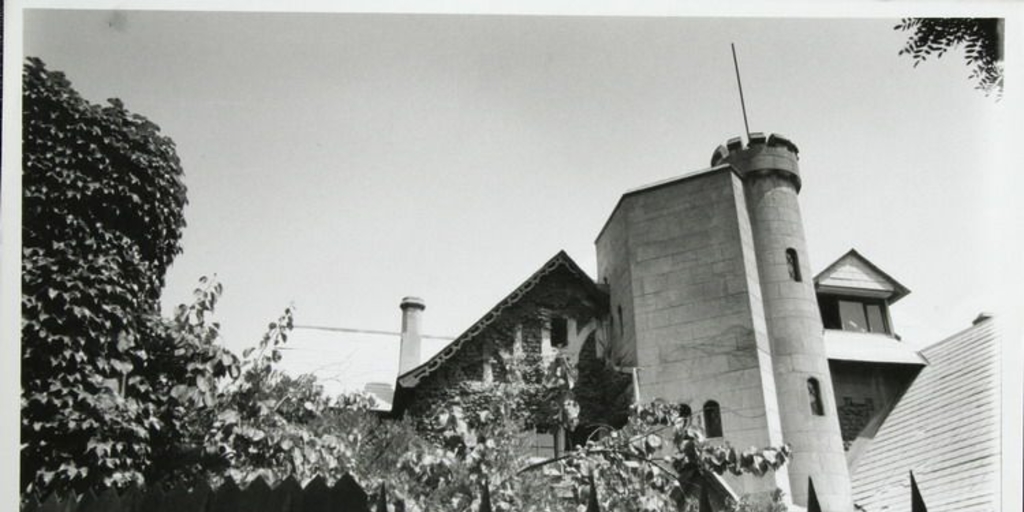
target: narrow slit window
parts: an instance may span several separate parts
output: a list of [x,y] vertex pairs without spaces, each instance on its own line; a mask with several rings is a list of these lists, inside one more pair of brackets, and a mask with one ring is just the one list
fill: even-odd
[[621,305],[617,307],[619,326],[619,331],[620,337],[624,335],[624,331],[623,318],[622,309]]
[[788,271],[791,279],[797,282],[802,282],[802,278],[800,270],[799,259],[796,250],[792,248],[788,248],[786,251],[786,259]]
[[809,397],[809,401],[812,414],[818,416],[824,416],[824,408],[821,396],[820,386],[818,380],[814,378],[810,378],[807,382]]
[[708,438],[722,437],[723,435],[720,407],[718,403],[714,401],[709,401],[704,404],[703,411],[705,433]]
[[562,317],[556,317],[551,319],[550,334],[550,342],[553,347],[565,347],[568,343],[568,322],[566,318]]
[[490,340],[484,340],[482,348],[482,381],[488,384],[493,383],[492,352],[493,350]]

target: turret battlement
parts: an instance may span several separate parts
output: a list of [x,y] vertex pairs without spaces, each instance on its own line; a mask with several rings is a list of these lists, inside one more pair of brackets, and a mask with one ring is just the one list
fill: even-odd
[[744,147],[742,137],[736,137],[729,139],[725,145],[720,145],[715,151],[711,160],[711,165],[715,166],[727,163],[732,165],[740,175],[745,177],[749,174],[754,173],[778,172],[794,180],[797,192],[801,186],[798,161],[799,159],[797,146],[787,138],[778,134],[771,134],[767,135],[758,132],[750,134],[748,144]]

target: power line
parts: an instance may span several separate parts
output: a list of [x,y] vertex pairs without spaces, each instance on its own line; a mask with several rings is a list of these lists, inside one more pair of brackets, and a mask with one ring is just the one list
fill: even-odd
[[[353,333],[382,335],[401,336],[401,332],[377,330],[340,327],[314,326],[312,325],[294,325],[294,329],[303,329]],[[455,337],[420,334],[421,338],[445,340],[452,341]]]

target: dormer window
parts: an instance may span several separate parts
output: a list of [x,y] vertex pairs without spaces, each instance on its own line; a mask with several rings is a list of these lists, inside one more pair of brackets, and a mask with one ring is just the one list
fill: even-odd
[[823,324],[826,329],[834,329],[854,332],[888,334],[892,333],[887,321],[885,300],[851,297],[819,296],[819,305],[821,312]]
[[814,281],[823,325],[827,329],[866,333],[883,334],[893,336],[893,328],[889,311],[890,306],[908,294],[909,290],[854,250],[850,250],[815,277]]

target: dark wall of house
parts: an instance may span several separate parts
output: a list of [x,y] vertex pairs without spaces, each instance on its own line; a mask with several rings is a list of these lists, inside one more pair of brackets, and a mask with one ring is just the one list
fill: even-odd
[[416,386],[406,412],[416,418],[422,418],[437,405],[447,400],[448,392],[464,382],[482,382],[484,375],[484,355],[489,352],[493,379],[498,382],[506,379],[506,369],[500,353],[514,354],[517,328],[521,333],[521,352],[527,362],[537,363],[541,361],[542,349],[542,329],[546,317],[574,318],[577,324],[581,326],[596,318],[601,318],[606,314],[603,304],[593,300],[592,291],[585,288],[578,277],[563,267],[553,271],[544,277],[515,303],[502,311],[500,315],[476,335],[466,341],[453,356],[432,373],[424,377]]
[[919,367],[898,364],[831,361],[830,366],[844,447],[848,450],[852,443],[859,436],[871,438],[894,404],[908,387],[919,371]]

